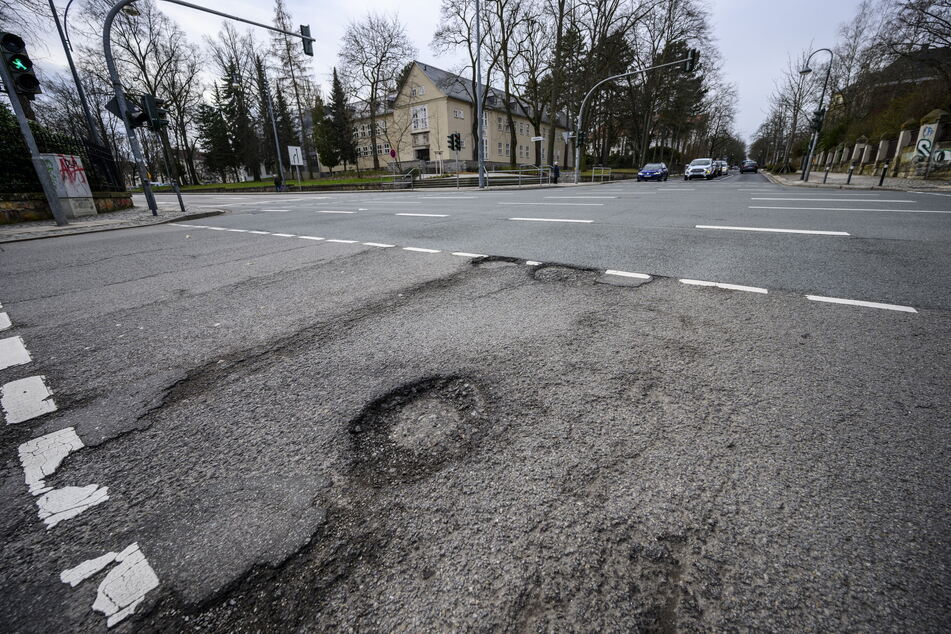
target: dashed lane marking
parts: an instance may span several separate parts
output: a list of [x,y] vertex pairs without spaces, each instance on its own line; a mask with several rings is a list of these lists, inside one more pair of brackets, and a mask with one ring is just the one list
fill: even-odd
[[82,487],[70,486],[55,489],[41,496],[37,501],[39,517],[43,520],[49,530],[61,522],[76,516],[91,507],[99,504],[109,499],[108,492],[108,487],[100,487],[95,484]]
[[334,210],[317,210],[317,213],[332,214],[353,214],[358,213],[354,211]]
[[5,312],[0,312],[0,331],[6,330],[12,326],[12,323],[7,313]]
[[452,255],[462,257],[476,258],[489,257],[484,254],[481,254],[465,252],[452,252]]
[[266,231],[254,230],[249,230],[248,233],[262,235],[270,235],[271,232]]
[[547,222],[583,223],[592,223],[594,220],[576,219],[563,219],[541,218],[513,217],[507,220],[516,221]]
[[265,209],[261,209],[260,211],[267,212],[288,212],[291,210],[287,209],[280,209],[269,208]]
[[273,233],[270,235],[277,237],[296,237],[295,234],[279,233]]
[[441,218],[448,217],[448,214],[438,214],[416,213],[397,213],[393,215],[400,216],[425,217],[434,217]]
[[3,410],[6,424],[14,424],[21,423],[57,410],[52,394],[47,385],[44,376],[33,376],[9,382],[0,387],[0,406]]
[[332,239],[327,239],[324,241],[329,242],[336,243],[353,244],[359,242],[356,240]]
[[840,208],[818,207],[799,207],[777,206],[749,206],[748,209],[763,209],[786,210],[806,210],[829,211],[850,211],[875,212],[921,213],[950,214],[951,210],[931,210],[907,209],[888,209],[866,208]]
[[764,228],[727,226],[697,225],[694,228],[701,229],[728,230],[754,232],[788,233],[799,234],[822,235],[839,236],[849,236],[850,234],[846,232],[840,231],[808,230],[790,229]]
[[640,279],[651,279],[650,275],[640,273],[615,270],[606,270],[605,274],[618,276],[635,278]]
[[767,294],[768,290],[764,288],[732,284],[698,280],[688,279],[681,279],[679,280],[682,284],[710,287],[715,287],[727,290],[733,290],[757,293],[763,294]]
[[92,609],[103,613],[107,618],[106,625],[110,628],[132,614],[144,600],[147,593],[159,586],[159,580],[136,542],[119,553],[111,552],[96,558],[82,562],[77,566],[63,571],[60,576],[61,581],[73,587],[102,570],[113,562],[117,562],[99,585]]
[[913,200],[889,199],[884,199],[844,198],[840,197],[830,198],[806,197],[751,197],[751,200],[768,201],[804,201],[827,202],[839,202],[846,201],[852,203],[917,203]]
[[524,265],[531,266],[541,266],[542,262],[538,261],[526,260]]
[[806,295],[807,299],[812,301],[830,303],[850,305],[864,307],[881,309],[913,313],[919,312],[912,307],[908,306],[858,300],[847,299],[812,295]]
[[617,199],[619,196],[545,196],[546,199]]
[[298,238],[308,240],[317,241],[321,241],[325,239],[321,237],[299,235]]
[[35,496],[51,491],[53,487],[48,487],[45,482],[45,478],[53,474],[65,458],[71,453],[85,447],[72,426],[30,440],[21,444],[18,449],[20,461],[24,472],[25,482],[31,494]]
[[427,253],[440,253],[441,251],[439,250],[423,248],[415,247],[403,247],[403,250],[416,252]]
[[445,199],[449,200],[462,199],[471,199],[478,198],[475,196],[423,196],[422,199],[433,199],[438,200]]
[[23,341],[22,337],[15,336],[0,340],[0,370],[14,366],[29,363],[32,359]]
[[392,248],[397,245],[383,243],[367,242],[362,242],[363,245],[376,247],[383,248]]
[[604,203],[555,203],[533,202],[498,202],[497,205],[516,205],[539,206],[604,206]]

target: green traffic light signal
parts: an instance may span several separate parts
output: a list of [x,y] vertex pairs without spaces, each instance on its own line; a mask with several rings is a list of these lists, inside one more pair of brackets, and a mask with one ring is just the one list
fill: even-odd
[[10,66],[15,70],[21,72],[28,72],[32,67],[32,62],[26,56],[20,55],[15,55],[10,58]]
[[0,33],[0,54],[10,74],[9,78],[15,92],[31,100],[34,99],[34,95],[41,92],[40,84],[33,71],[33,64],[26,51],[25,43],[21,37],[12,33]]

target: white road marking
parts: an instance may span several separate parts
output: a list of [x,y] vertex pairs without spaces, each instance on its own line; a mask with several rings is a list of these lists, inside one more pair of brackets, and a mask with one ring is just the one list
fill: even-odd
[[912,307],[906,306],[882,303],[847,299],[810,295],[806,295],[807,299],[812,301],[851,305],[904,312],[917,313],[918,311]]
[[52,398],[52,394],[45,382],[45,376],[33,376],[4,384],[0,389],[0,404],[5,414],[6,424],[14,424],[27,421],[50,412],[56,411],[57,407]]
[[22,337],[16,336],[3,339],[0,339],[0,371],[6,368],[31,362],[31,357],[24,343]]
[[365,242],[361,244],[363,244],[367,246],[370,246],[382,248],[391,248],[396,246],[397,245],[390,244],[370,242]]
[[476,198],[476,196],[423,196],[422,199],[472,199]]
[[281,233],[274,233],[270,235],[272,235],[276,237],[297,237],[293,234]]
[[715,287],[727,290],[734,290],[758,293],[767,294],[768,290],[764,288],[731,284],[698,280],[686,279],[680,279],[680,282],[684,284],[711,287]]
[[393,215],[400,216],[427,217],[438,217],[440,218],[444,217],[448,217],[448,214],[437,214],[415,213],[397,213]]
[[550,199],[615,199],[619,196],[546,196],[543,198]]
[[37,501],[39,516],[44,522],[48,531],[62,521],[72,518],[89,508],[108,500],[108,487],[100,487],[95,484],[83,487],[69,486],[53,490],[41,496]]
[[870,203],[914,203],[917,201],[911,200],[887,199],[859,199],[838,197],[832,198],[802,197],[751,197],[751,200],[770,201],[805,201],[828,202],[844,202],[857,203],[861,202]]
[[543,262],[537,261],[526,260],[524,265],[531,266],[540,266]]
[[341,243],[350,244],[357,243],[357,241],[355,240],[333,239],[327,239],[326,242]]
[[264,235],[268,235],[271,233],[267,231],[253,230],[249,230],[248,233],[255,234]]
[[787,210],[808,210],[831,211],[851,211],[874,212],[888,212],[911,213],[926,213],[947,214],[951,213],[951,210],[931,210],[907,209],[885,209],[863,208],[840,208],[818,207],[797,207],[775,206],[749,206],[750,209],[764,209]]
[[209,226],[207,229],[219,231],[226,231],[227,229],[223,227],[214,227]]
[[789,229],[764,228],[746,227],[726,226],[696,225],[695,228],[700,229],[707,229],[730,230],[740,231],[763,232],[790,233],[799,234],[822,235],[845,236],[851,235],[847,232],[839,231],[807,230]]
[[11,327],[12,323],[7,313],[5,312],[0,312],[0,331],[5,330]]
[[473,253],[465,252],[453,252],[452,255],[456,256],[474,258],[487,257],[486,255],[482,254]]
[[426,253],[440,253],[440,250],[412,247],[404,247],[403,250]]
[[45,478],[53,474],[64,459],[71,453],[85,447],[72,426],[23,442],[18,449],[20,461],[24,471],[25,482],[31,494],[35,496],[51,491],[53,487],[48,487],[45,483]]
[[516,221],[550,222],[584,223],[592,223],[594,220],[570,219],[562,219],[540,218],[511,217],[507,220]]
[[918,191],[910,191],[907,193],[923,194],[930,195],[943,196],[948,197],[946,196],[951,196],[951,194],[947,193],[932,192]]
[[248,230],[241,229],[237,229],[231,228],[232,229],[227,229],[227,231],[234,232],[248,232]]
[[358,212],[353,211],[331,210],[318,210],[317,213],[334,214],[354,214]]
[[650,275],[640,273],[628,272],[616,270],[606,270],[604,274],[612,275],[635,278],[642,279],[651,279]]
[[63,571],[60,576],[62,582],[74,586],[100,571],[114,561],[118,564],[110,570],[98,587],[96,599],[91,608],[102,613],[107,617],[107,627],[112,627],[133,613],[142,602],[148,592],[158,587],[159,580],[136,542],[119,553],[108,553],[95,559],[86,561],[73,568]]
[[299,235],[298,238],[307,240],[318,241],[325,240],[322,237],[310,236]]
[[544,206],[604,206],[604,203],[555,203],[533,202],[498,202],[497,205],[528,205],[535,206],[537,205]]
[[262,209],[259,211],[270,212],[288,212],[291,210],[285,209],[275,209],[270,208],[266,209]]
[[661,187],[656,189],[658,190],[656,191],[695,191],[696,188],[679,188],[665,187]]

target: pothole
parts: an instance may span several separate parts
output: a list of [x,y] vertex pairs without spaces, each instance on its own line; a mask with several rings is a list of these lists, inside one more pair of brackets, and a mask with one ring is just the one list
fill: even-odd
[[490,256],[474,261],[473,266],[486,269],[495,269],[511,267],[516,267],[520,265],[519,260],[512,258],[508,258],[500,256]]
[[459,459],[466,455],[485,431],[485,401],[478,387],[470,380],[458,377],[439,377],[427,379],[401,387],[369,404],[349,425],[354,453],[353,466],[356,476],[378,486],[393,482],[414,480],[436,471],[448,462]]
[[598,271],[577,267],[573,267],[561,265],[546,265],[538,268],[534,271],[533,278],[538,281],[550,283],[557,283],[577,285],[593,283],[600,275]]

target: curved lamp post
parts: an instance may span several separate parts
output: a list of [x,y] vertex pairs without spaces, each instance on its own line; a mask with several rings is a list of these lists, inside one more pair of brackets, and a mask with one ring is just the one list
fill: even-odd
[[[834,56],[832,51],[827,48],[821,48],[812,52],[807,59],[805,66],[806,67],[799,71],[800,75],[806,75],[813,72],[809,65],[812,58],[816,53],[825,52],[829,54],[829,62],[827,66],[820,98],[818,110],[821,112],[823,108],[824,99],[829,80],[832,62]],[[818,121],[811,140],[804,169],[800,179],[807,182],[811,171],[811,164],[813,155],[818,139],[824,119],[824,113],[822,113]]]

